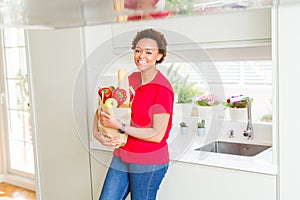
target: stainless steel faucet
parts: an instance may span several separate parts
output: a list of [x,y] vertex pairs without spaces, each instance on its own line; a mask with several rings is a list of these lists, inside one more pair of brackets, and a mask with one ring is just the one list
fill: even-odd
[[243,136],[247,137],[248,139],[252,139],[253,137],[253,127],[252,123],[251,106],[251,99],[248,97],[243,97],[242,95],[240,96],[234,96],[228,100],[231,101],[235,102],[246,101],[247,103],[247,126],[243,133]]
[[229,134],[229,138],[234,138],[234,130],[230,130]]
[[247,126],[243,133],[243,136],[247,137],[248,139],[252,139],[253,137],[253,127],[252,122],[251,107],[251,99],[248,97],[244,97],[244,100],[248,101],[247,102]]

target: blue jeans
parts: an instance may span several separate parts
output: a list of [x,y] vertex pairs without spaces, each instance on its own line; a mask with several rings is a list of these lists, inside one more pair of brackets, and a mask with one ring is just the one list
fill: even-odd
[[130,192],[131,200],[155,200],[160,184],[166,173],[168,168],[168,164],[150,165],[145,165],[126,163],[122,161],[118,156],[114,156],[111,163],[110,167],[107,173],[105,181],[100,195],[99,200],[125,200]]

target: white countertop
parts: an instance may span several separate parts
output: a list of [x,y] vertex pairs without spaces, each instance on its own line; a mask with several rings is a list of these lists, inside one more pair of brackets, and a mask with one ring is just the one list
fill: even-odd
[[[277,167],[273,159],[273,151],[272,147],[254,156],[243,156],[228,154],[208,152],[199,151],[195,151],[195,149],[215,141],[222,141],[244,143],[266,145],[272,146],[272,124],[254,124],[254,130],[253,139],[247,139],[242,135],[243,131],[246,126],[246,123],[230,122],[225,122],[222,127],[219,135],[213,131],[211,132],[207,131],[206,136],[197,136],[196,131],[196,127],[190,127],[189,135],[183,135],[181,134],[178,126],[174,128],[173,133],[175,135],[170,135],[169,149],[170,149],[171,160],[189,163],[226,168],[266,174],[275,175],[277,174]],[[180,146],[185,146],[184,153],[180,154],[176,152]],[[230,130],[234,130],[234,137],[229,139],[229,134]],[[185,143],[182,141],[188,141],[191,143]],[[179,150],[183,151],[183,148]]]
[[190,148],[183,154],[179,158],[175,159],[177,161],[196,164],[211,166],[231,169],[247,171],[252,172],[268,174],[273,175],[277,175],[277,167],[273,163],[273,158],[272,160],[273,154],[272,147],[254,156],[242,156],[227,154],[208,152],[196,151],[194,150],[202,145],[198,145],[192,144]]
[[[239,130],[234,127],[237,130],[234,138],[229,138],[227,134],[228,130],[227,131],[226,126],[223,130],[224,134],[216,139],[216,137],[208,138],[208,136],[198,136],[195,134],[195,130],[190,130],[187,136],[180,133],[179,128],[175,128],[168,141],[171,160],[171,162],[182,162],[216,167],[247,171],[251,172],[268,174],[273,175],[277,175],[277,167],[273,160],[273,151],[272,147],[254,156],[242,156],[227,154],[208,152],[199,151],[195,151],[195,149],[210,143],[209,140],[211,141],[220,140],[224,141],[237,142],[257,144],[264,144],[271,145],[271,141],[269,137],[262,137],[257,134],[255,135],[253,140],[248,140],[244,138],[239,134]],[[90,144],[91,150],[110,151],[114,149],[106,147],[102,145],[96,140],[92,140]],[[257,129],[261,127],[259,127],[255,130],[260,131]],[[231,129],[233,126],[230,125]]]
[[[247,171],[251,172],[268,174],[273,175],[277,175],[277,165],[273,164],[272,157],[272,147],[254,156],[242,156],[227,154],[216,153],[195,151],[195,149],[201,146],[193,144],[186,151],[179,155],[174,159],[171,158],[171,162],[182,162],[194,164],[204,165],[225,168],[239,170]],[[91,144],[91,149],[103,151],[113,151],[113,149],[102,146],[99,142],[93,141]]]

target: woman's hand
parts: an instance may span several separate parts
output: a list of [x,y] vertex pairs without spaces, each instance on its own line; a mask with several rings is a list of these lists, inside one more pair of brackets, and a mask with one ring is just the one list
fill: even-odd
[[100,113],[100,121],[102,125],[109,128],[118,129],[120,128],[115,118],[112,116],[102,111]]
[[99,142],[105,146],[110,147],[118,147],[122,146],[122,143],[120,142],[118,137],[109,137],[107,133],[103,132],[100,132],[96,130],[94,130],[93,135]]
[[93,130],[93,135],[99,142],[105,146],[112,147],[117,147],[122,146],[122,143],[119,141],[120,137],[116,137],[114,138],[110,137],[107,133],[103,132],[100,132],[98,128],[98,109],[95,113],[94,119]]

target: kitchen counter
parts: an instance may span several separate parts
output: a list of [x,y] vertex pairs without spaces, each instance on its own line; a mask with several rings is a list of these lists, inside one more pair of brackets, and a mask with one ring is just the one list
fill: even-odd
[[195,151],[195,149],[202,146],[196,144],[200,141],[195,141],[191,146],[181,157],[177,159],[171,161],[177,161],[196,164],[212,166],[224,168],[234,169],[266,174],[275,175],[277,174],[277,167],[273,163],[273,151],[272,147],[271,147],[264,151],[254,156],[242,156],[227,154],[220,153],[206,152]]
[[[207,139],[207,136],[198,136],[195,134],[195,130],[191,130],[187,135],[183,135],[179,130],[179,126],[173,130],[168,141],[169,143],[169,147],[171,160],[171,164],[175,162],[182,162],[224,168],[247,171],[252,172],[273,175],[277,175],[277,167],[273,161],[273,148],[271,147],[264,151],[254,156],[241,156],[228,154],[208,152],[196,151],[194,150],[209,143],[209,139]],[[221,141],[239,142],[246,143],[258,144],[271,145],[271,141],[269,137],[264,137],[258,136],[258,132],[253,140],[248,140],[242,137],[241,134],[236,134],[234,138],[230,138],[225,134],[222,135],[216,140]],[[91,140],[90,147],[92,150],[109,151],[113,151],[113,149],[104,146],[95,140]],[[223,128],[223,132],[226,133],[229,131],[225,128]],[[230,125],[229,127],[231,128],[234,126]],[[256,129],[259,131],[259,128]],[[237,130],[235,126],[235,130]],[[264,127],[264,131],[266,130]]]
[[[256,144],[272,146],[272,123],[253,123],[254,130],[253,139],[247,139],[242,134],[246,126],[246,122],[237,122],[225,121],[219,131],[211,130],[209,126],[214,126],[219,124],[212,124],[212,122],[207,120],[207,132],[205,136],[197,136],[195,126],[191,127],[190,126],[189,135],[183,135],[180,131],[180,126],[175,126],[173,130],[173,135],[170,135],[170,148],[171,159],[173,162],[177,161],[196,164],[212,166],[246,171],[273,175],[277,175],[277,167],[274,163],[273,158],[273,147],[271,147],[254,156],[243,156],[228,154],[209,152],[195,151],[195,149],[215,141],[222,141],[242,143],[252,144]],[[186,146],[184,153],[180,154],[177,152],[178,146]],[[189,118],[189,124],[195,124],[197,120]],[[228,137],[231,130],[234,130],[234,134],[232,138]],[[183,141],[190,141],[190,143],[183,144]]]
[[[272,147],[254,156],[242,156],[226,154],[207,152],[202,152],[193,150],[201,146],[194,144],[192,144],[189,149],[188,149],[183,153],[179,156],[175,158],[171,158],[171,164],[174,162],[182,162],[203,165],[239,170],[240,170],[273,175],[277,175],[277,168],[275,164],[273,164],[272,157],[273,154]],[[113,149],[105,147],[95,141],[91,142],[91,149],[95,150],[106,151],[113,151]]]

